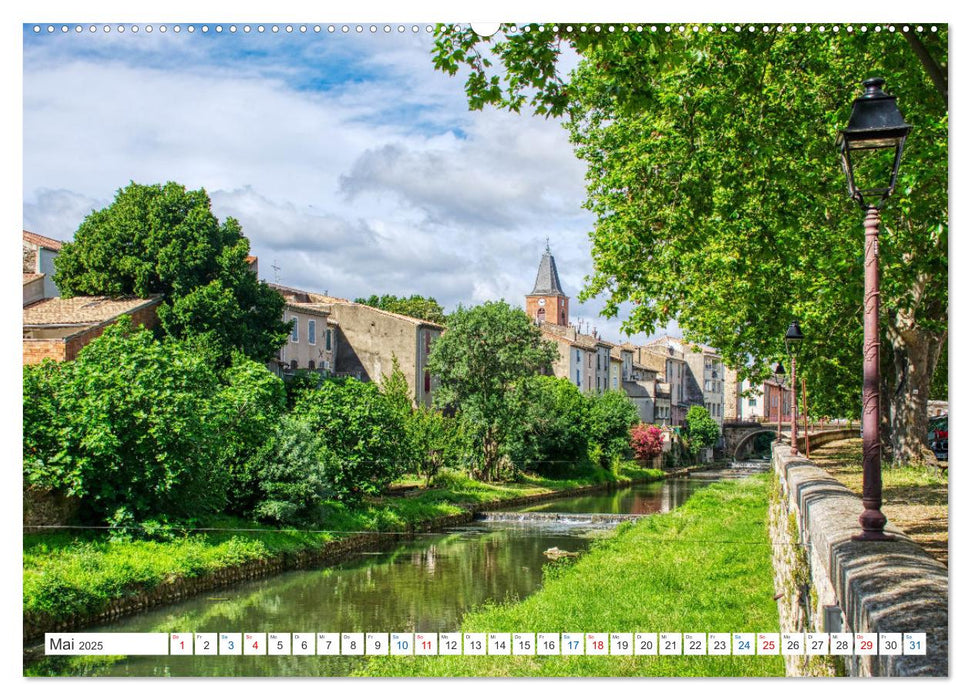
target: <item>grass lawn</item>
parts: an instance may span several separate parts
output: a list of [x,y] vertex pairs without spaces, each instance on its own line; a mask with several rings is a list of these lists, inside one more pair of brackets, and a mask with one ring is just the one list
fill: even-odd
[[377,498],[352,509],[337,503],[327,505],[319,531],[280,530],[240,519],[223,517],[204,523],[211,531],[186,532],[168,541],[114,541],[100,531],[63,531],[25,534],[23,538],[23,616],[46,616],[54,621],[99,613],[117,599],[176,579],[201,576],[220,569],[279,554],[317,548],[349,533],[368,531],[403,531],[425,520],[456,514],[489,502],[563,490],[608,481],[663,478],[662,471],[639,469],[633,462],[622,465],[616,475],[605,470],[590,470],[584,476],[563,481],[527,476],[514,483],[485,484],[456,473],[444,474],[436,488]]
[[[883,496],[884,504],[881,510],[893,524],[899,527],[932,556],[947,566],[948,562],[948,476],[940,474],[938,470],[920,465],[889,468],[885,464],[882,470]],[[825,445],[812,451],[811,458],[817,465],[827,471],[858,496],[862,496],[862,439],[856,438]]]
[[[769,480],[765,474],[745,480],[717,483],[692,495],[681,508],[618,527],[615,535],[600,541],[585,555],[571,564],[548,566],[542,588],[524,601],[486,607],[467,614],[461,627],[466,632],[779,632],[767,526]],[[436,657],[373,657],[359,675],[382,676],[783,676],[785,671],[781,657],[661,656],[611,657],[583,656],[485,657],[440,656]]]

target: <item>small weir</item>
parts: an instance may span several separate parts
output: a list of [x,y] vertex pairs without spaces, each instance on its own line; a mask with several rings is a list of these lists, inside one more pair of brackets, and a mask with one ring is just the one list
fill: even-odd
[[645,516],[641,514],[578,513],[542,512],[485,512],[476,515],[476,520],[495,522],[535,524],[554,523],[568,525],[613,526],[623,522],[633,521]]

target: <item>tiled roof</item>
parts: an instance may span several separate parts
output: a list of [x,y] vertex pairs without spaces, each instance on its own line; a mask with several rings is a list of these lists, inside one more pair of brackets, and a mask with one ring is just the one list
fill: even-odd
[[130,313],[142,307],[159,303],[161,298],[146,299],[129,297],[116,299],[101,296],[91,297],[80,296],[68,298],[56,297],[42,300],[23,308],[23,326],[40,326],[87,325],[105,322],[125,313]]
[[313,313],[328,315],[331,313],[331,305],[327,304],[311,302],[294,302],[288,301],[286,304],[287,307],[295,310]]
[[363,307],[378,314],[400,319],[418,326],[425,326],[435,329],[444,330],[444,326],[436,323],[399,314],[353,302],[347,299],[286,287],[273,283],[269,283],[270,287],[278,291],[291,303],[298,303],[324,305],[332,305],[337,304]]
[[45,276],[43,273],[23,273],[23,285],[25,285],[36,280],[41,279]]
[[58,240],[27,231],[23,229],[23,241],[55,251],[62,249],[63,242]]

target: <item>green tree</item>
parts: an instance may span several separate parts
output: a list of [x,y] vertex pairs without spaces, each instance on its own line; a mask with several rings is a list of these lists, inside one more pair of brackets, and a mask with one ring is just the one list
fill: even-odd
[[[219,379],[210,360],[186,343],[174,340],[158,343],[146,329],[136,331],[124,316],[81,351],[75,361],[24,368],[24,466],[26,483],[60,491],[81,500],[83,519],[92,522],[123,523],[159,516],[187,518],[221,510],[225,502],[226,477],[219,465],[230,437],[221,432],[227,412],[220,396]],[[40,409],[32,408],[37,396]]]
[[[518,111],[527,104],[539,113],[564,117],[578,156],[587,163],[588,207],[597,217],[592,234],[594,273],[581,297],[606,296],[605,314],[615,315],[623,302],[634,302],[625,330],[651,332],[674,318],[690,339],[719,347],[727,362],[757,382],[784,353],[782,338],[788,321],[796,317],[810,338],[800,363],[819,413],[859,415],[862,366],[863,249],[861,213],[847,197],[834,142],[865,77],[883,76],[914,130],[908,141],[897,190],[884,211],[881,246],[884,401],[895,460],[917,459],[925,438],[928,390],[947,332],[948,164],[947,32],[832,32],[775,30],[674,32],[567,31],[564,25],[535,26],[527,33],[507,27],[490,40],[460,26],[439,26],[433,61],[444,72],[468,71],[466,86],[471,109],[490,104]],[[556,72],[565,43],[581,56],[569,77]]]
[[410,456],[411,449],[401,413],[381,392],[377,385],[348,378],[324,381],[317,390],[303,392],[292,412],[302,416],[313,431],[320,435],[324,445],[337,459],[338,467],[330,478],[331,488],[338,500],[357,501],[365,496],[380,493],[396,478],[402,474]]
[[712,447],[718,439],[720,432],[718,424],[710,415],[706,409],[698,404],[690,407],[686,415],[686,432],[691,450],[696,453],[699,448]]
[[386,294],[381,296],[373,295],[367,298],[358,298],[353,301],[358,303],[442,325],[446,324],[446,316],[442,307],[434,298],[415,294],[409,297],[399,297],[394,295]]
[[259,493],[258,476],[253,469],[252,459],[275,430],[286,409],[286,394],[282,380],[275,376],[263,365],[249,359],[237,352],[230,367],[223,371],[221,386],[217,398],[224,414],[220,423],[220,443],[224,448],[220,461],[228,477],[228,510],[241,515],[249,515],[253,510]]
[[465,309],[460,306],[450,317],[448,330],[434,343],[428,362],[429,370],[440,379],[440,385],[434,400],[438,407],[454,407],[460,410],[482,457],[481,477],[492,481],[498,478],[500,461],[507,438],[521,416],[521,404],[510,399],[510,394],[519,380],[549,369],[557,351],[553,343],[543,340],[540,331],[522,310],[511,307],[503,300]]
[[513,463],[522,469],[528,469],[544,475],[553,476],[567,474],[587,456],[589,403],[577,387],[567,379],[540,375],[526,378],[518,383],[514,398],[523,405],[522,417],[515,425],[508,442],[507,452]]
[[601,459],[601,466],[608,467],[613,459],[625,455],[630,448],[630,429],[639,422],[639,415],[636,406],[624,391],[607,391],[602,394],[591,394],[586,397],[589,404],[587,428],[590,441],[596,447]]
[[164,185],[131,184],[118,191],[113,204],[86,217],[77,230],[74,241],[65,244],[55,261],[55,278],[62,295],[164,296],[159,312],[161,326],[166,334],[179,338],[194,338],[224,364],[230,364],[233,348],[262,363],[270,359],[284,342],[290,326],[282,320],[284,301],[279,294],[257,279],[248,267],[249,244],[236,220],[229,218],[220,223],[212,213],[209,197],[203,189],[188,191],[181,185],[171,182]]

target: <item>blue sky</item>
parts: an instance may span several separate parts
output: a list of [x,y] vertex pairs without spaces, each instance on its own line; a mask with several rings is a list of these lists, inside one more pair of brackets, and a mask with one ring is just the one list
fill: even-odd
[[154,25],[112,24],[109,32],[56,24],[54,33],[23,26],[24,153],[24,228],[69,240],[85,215],[110,203],[116,191],[128,183],[176,182],[209,191],[217,217],[237,217],[250,240],[264,279],[352,298],[376,293],[421,294],[435,297],[448,309],[500,298],[520,304],[531,287],[548,236],[573,313],[609,339],[621,340],[620,319],[598,319],[599,304],[575,299],[591,269],[588,234],[594,218],[580,206],[585,196],[583,164],[576,159],[561,123],[535,116],[467,110],[462,79],[434,71],[431,61],[432,38],[422,25],[362,32],[294,27],[245,33],[227,23],[179,27]]

